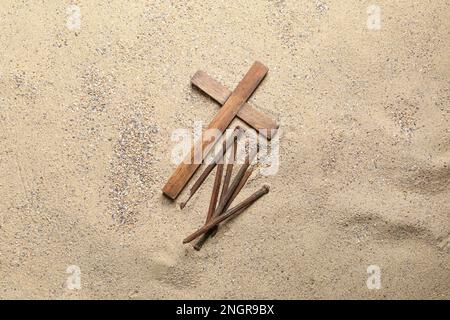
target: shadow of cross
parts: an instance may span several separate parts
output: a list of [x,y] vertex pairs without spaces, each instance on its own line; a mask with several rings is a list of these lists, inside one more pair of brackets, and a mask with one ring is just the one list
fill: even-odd
[[[249,70],[233,92],[230,95],[226,87],[224,92],[224,87],[220,88],[215,85],[211,86],[215,81],[208,81],[208,91],[213,92],[216,97],[222,98],[223,104],[206,129],[206,133],[213,129],[223,134],[234,118],[240,113],[244,106],[248,110],[243,113],[239,116],[242,120],[242,114],[245,122],[249,122],[258,127],[260,132],[262,128],[259,120],[254,121],[253,116],[256,110],[246,103],[249,98],[259,85],[264,78],[269,69],[259,61],[255,61]],[[202,134],[193,146],[183,161],[179,164],[162,189],[164,195],[173,200],[175,200],[184,188],[203,161],[205,157],[217,141],[206,134]],[[260,118],[265,118],[266,116],[258,112]],[[217,95],[218,92],[222,92],[222,96]]]

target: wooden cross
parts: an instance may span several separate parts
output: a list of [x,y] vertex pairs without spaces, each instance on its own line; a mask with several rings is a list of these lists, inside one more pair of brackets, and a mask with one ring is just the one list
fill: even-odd
[[[201,71],[197,72],[192,79],[192,83],[209,95],[215,100],[223,105],[206,129],[217,129],[223,134],[233,119],[237,116],[242,120],[270,139],[272,130],[279,127],[274,121],[264,114],[257,111],[246,102],[258,86],[268,72],[268,68],[261,63],[256,61],[232,93],[225,87]],[[177,198],[197,169],[201,163],[197,163],[194,159],[199,159],[203,160],[217,140],[212,141],[202,134],[185,159],[179,164],[166,183],[162,190],[165,195],[173,200]]]
[[[272,135],[279,127],[277,123],[268,116],[254,109],[249,103],[245,103],[238,112],[237,117],[239,118],[257,131],[268,139],[270,140]],[[201,71],[197,71],[191,80],[191,83],[211,97],[214,100],[218,102],[221,106],[225,103],[232,92],[210,76],[205,72]],[[260,130],[265,129],[267,130]]]

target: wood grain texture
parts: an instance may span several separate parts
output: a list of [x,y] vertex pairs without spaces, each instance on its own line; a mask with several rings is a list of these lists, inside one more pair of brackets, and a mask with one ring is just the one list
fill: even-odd
[[[278,124],[268,116],[263,113],[256,110],[249,103],[245,103],[239,111],[237,116],[268,139],[270,140],[272,136],[271,130],[275,130],[279,128]],[[191,79],[191,83],[207,94],[221,105],[223,105],[231,94],[231,91],[203,71],[197,71]],[[263,130],[260,129],[267,129],[267,131]]]
[[[263,79],[267,73],[268,68],[257,60],[251,67],[242,80],[210,123],[206,130],[215,129],[223,133],[237,114],[241,108],[249,98]],[[162,190],[164,195],[175,200],[202,162],[193,161],[200,158],[202,161],[217,141],[212,140],[203,133],[184,160],[179,164],[166,183]]]

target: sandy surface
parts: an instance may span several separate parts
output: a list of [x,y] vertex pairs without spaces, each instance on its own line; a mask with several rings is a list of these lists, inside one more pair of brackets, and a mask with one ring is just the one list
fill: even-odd
[[[31,1],[1,0],[0,7],[0,298],[427,298],[450,298],[450,1],[376,1],[381,10],[381,30],[367,29],[369,1],[189,1],[188,5],[165,1],[74,1],[81,8],[81,27],[73,31],[66,26],[68,1]],[[218,109],[214,102],[189,85],[190,77],[200,68],[233,89],[256,58],[266,64],[271,71],[250,102],[282,124],[279,174],[267,177],[255,174],[241,196],[249,194],[266,182],[272,191],[243,215],[228,224],[198,253],[181,240],[204,223],[212,178],[184,210],[162,196],[160,189],[176,165],[170,163],[171,134],[175,128],[192,128],[193,120],[208,122]],[[366,285],[368,265],[381,267],[381,290],[369,290]],[[81,289],[70,290],[66,283],[70,264],[81,269]]]

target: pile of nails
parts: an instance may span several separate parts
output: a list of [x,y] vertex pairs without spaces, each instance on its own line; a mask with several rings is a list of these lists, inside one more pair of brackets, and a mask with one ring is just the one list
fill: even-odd
[[[180,204],[180,208],[184,208],[187,202],[199,188],[217,164],[217,168],[211,198],[205,224],[196,231],[184,239],[182,243],[188,243],[201,236],[202,236],[194,245],[195,250],[200,250],[209,237],[214,236],[218,229],[218,225],[223,222],[237,216],[250,206],[261,197],[269,192],[269,188],[266,184],[260,189],[240,203],[230,209],[229,208],[250,177],[254,169],[252,163],[259,149],[249,151],[245,158],[244,163],[232,180],[233,166],[236,161],[237,145],[238,139],[242,132],[242,128],[238,126],[234,130],[232,135],[223,143],[220,151],[211,164],[207,165],[204,171],[190,189],[188,197],[186,201]],[[232,145],[233,156],[231,161],[224,165],[223,161],[228,149]],[[225,174],[222,180],[225,165]]]

